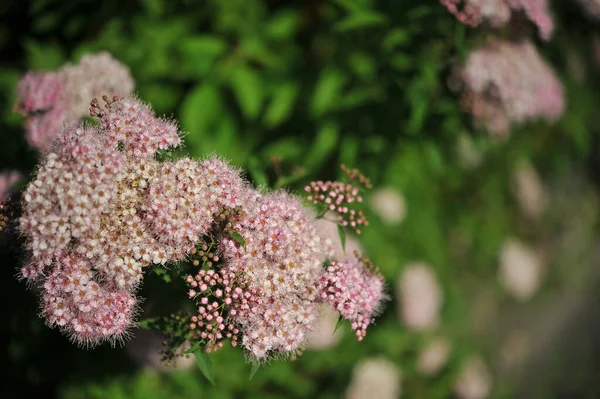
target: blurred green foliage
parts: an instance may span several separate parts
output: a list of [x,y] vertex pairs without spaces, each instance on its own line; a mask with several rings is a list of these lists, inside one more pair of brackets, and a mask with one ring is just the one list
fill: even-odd
[[[348,330],[338,347],[323,352],[308,351],[295,362],[275,362],[259,369],[251,381],[241,352],[227,348],[211,356],[217,386],[210,386],[197,370],[164,374],[138,370],[121,349],[79,350],[56,332],[48,330],[37,317],[34,295],[12,277],[20,258],[16,243],[4,250],[5,268],[2,290],[8,309],[2,329],[9,372],[1,389],[12,395],[16,391],[68,398],[263,398],[340,397],[349,382],[353,365],[366,356],[383,355],[402,368],[404,398],[450,398],[460,362],[470,353],[481,352],[495,365],[497,353],[495,341],[473,332],[472,306],[483,287],[508,308],[516,305],[497,287],[496,272],[498,249],[508,235],[547,245],[551,265],[545,292],[565,288],[565,265],[581,263],[594,246],[598,219],[596,192],[591,186],[598,171],[598,70],[590,53],[594,27],[571,2],[553,1],[558,31],[552,41],[538,44],[565,84],[569,110],[557,124],[531,123],[515,129],[505,142],[494,141],[475,129],[447,84],[452,66],[492,33],[486,29],[471,29],[460,24],[435,0],[309,0],[305,1],[251,0],[161,0],[115,1],[5,0],[0,7],[0,120],[2,132],[1,167],[19,169],[26,175],[32,171],[38,156],[26,147],[22,132],[23,120],[12,112],[16,82],[28,69],[53,69],[88,52],[107,50],[131,69],[138,95],[161,113],[178,119],[185,134],[186,152],[199,158],[215,152],[245,169],[255,184],[300,189],[311,179],[337,178],[340,163],[359,168],[378,186],[391,186],[404,194],[408,215],[400,226],[390,225],[367,209],[372,223],[362,237],[365,249],[380,268],[394,293],[394,281],[409,261],[425,260],[435,268],[445,292],[443,323],[438,333],[449,337],[456,343],[450,363],[438,377],[423,377],[416,372],[416,356],[431,337],[406,331],[399,320],[395,297],[362,343],[356,343]],[[511,185],[514,166],[524,159],[534,165],[548,185],[573,190],[567,202],[552,193],[552,211],[532,222],[521,215]],[[584,66],[585,80],[576,78],[568,58],[573,56]],[[513,391],[508,383],[496,385],[495,397],[510,397]],[[460,145],[469,147],[481,162],[471,160]],[[151,298],[152,283],[147,283],[141,295]],[[565,231],[575,234],[577,246],[567,239]],[[564,184],[579,175],[579,185]],[[185,290],[169,292],[184,298]]]

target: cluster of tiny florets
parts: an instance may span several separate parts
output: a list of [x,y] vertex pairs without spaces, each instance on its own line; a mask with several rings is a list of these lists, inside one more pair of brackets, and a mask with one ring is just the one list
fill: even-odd
[[385,299],[384,286],[384,281],[374,268],[372,263],[367,259],[355,253],[356,257],[337,261],[331,261],[327,267],[326,272],[321,278],[321,296],[323,300],[328,302],[333,308],[339,312],[344,319],[349,320],[358,340],[362,340],[366,334],[366,330],[379,311],[382,303]]
[[[152,220],[148,218],[149,191],[161,165],[152,158],[138,157],[122,150],[120,145],[109,140],[111,132],[101,122],[100,127],[71,126],[64,129],[56,139],[51,151],[43,157],[35,177],[23,193],[22,215],[19,221],[20,230],[26,237],[26,248],[30,254],[28,260],[21,270],[21,276],[33,283],[53,286],[52,281],[73,281],[83,289],[88,286],[98,287],[102,295],[91,302],[107,297],[132,298],[142,279],[142,268],[152,263],[161,264],[186,256],[157,239],[151,228]],[[106,333],[112,329],[103,329],[101,334],[86,330],[78,320],[89,320],[86,308],[72,305],[76,289],[71,290],[44,291],[44,309],[55,301],[47,298],[57,296],[69,307],[72,323],[55,322],[47,311],[42,312],[51,326],[59,326],[78,342],[88,344],[121,337],[121,333]],[[124,326],[132,325],[134,305],[123,299],[127,304],[114,309],[125,312],[116,317],[128,321],[120,323]],[[154,122],[148,118],[146,126],[150,134],[157,135],[165,122],[155,117]],[[119,107],[108,107],[102,118],[119,114]],[[85,280],[74,276],[83,269],[87,270]],[[65,262],[78,266],[65,267]],[[128,103],[137,101],[129,98]]]
[[[325,270],[322,262],[333,257],[331,240],[321,237],[309,211],[299,200],[286,192],[262,193],[249,185],[237,170],[215,156],[201,161],[184,158],[174,161],[159,162],[159,153],[181,143],[176,124],[155,116],[149,107],[136,99],[103,96],[104,104],[94,99],[89,109],[91,115],[99,119],[98,126],[66,126],[42,159],[36,175],[23,194],[23,212],[19,222],[29,255],[20,275],[40,287],[44,319],[50,326],[60,328],[79,343],[87,345],[123,338],[134,323],[137,300],[135,294],[142,281],[144,267],[186,260],[199,270],[187,276],[188,297],[194,300],[197,312],[189,317],[173,319],[186,331],[172,339],[180,345],[190,338],[207,352],[217,350],[227,338],[235,346],[243,347],[251,361],[258,362],[277,356],[293,357],[304,348],[323,302],[329,302],[351,321],[359,339],[363,337],[383,296],[382,280],[364,259],[335,263]],[[315,199],[340,215],[340,224],[356,229],[367,224],[361,212],[349,209],[349,205],[363,200],[352,184],[319,181],[313,187]],[[343,168],[349,178],[367,187],[371,184],[358,170]],[[331,298],[322,296],[324,282],[335,288]]]
[[76,123],[87,114],[89,103],[94,97],[99,97],[104,94],[124,96],[128,95],[133,91],[134,83],[127,68],[105,51],[100,53],[83,56],[77,64],[67,64],[57,71],[45,72],[29,72],[22,78],[17,88],[17,101],[14,109],[28,118],[25,124],[27,141],[31,147],[41,151],[48,151],[65,124]]
[[600,20],[600,0],[576,0],[581,6],[589,17],[596,20]]
[[41,289],[43,297],[42,313],[50,327],[56,326],[66,330],[73,340],[85,345],[93,345],[100,341],[122,339],[133,324],[132,315],[135,312],[137,301],[129,290],[113,290],[104,285],[97,282],[89,260],[76,255],[68,255],[59,259],[47,277]]
[[220,250],[223,256],[225,270],[241,276],[246,286],[260,292],[262,301],[257,306],[257,311],[237,315],[233,318],[243,331],[242,344],[252,359],[261,360],[272,354],[292,355],[302,348],[317,316],[317,284],[322,271],[320,258],[323,253],[329,253],[329,248],[318,234],[303,205],[295,198],[285,193],[262,195],[256,192],[248,200],[245,208],[246,216],[235,225],[235,231],[245,239],[245,247],[232,238],[226,237],[221,241]]
[[305,190],[308,194],[307,199],[315,205],[325,207],[327,211],[335,212],[338,223],[345,227],[351,227],[358,235],[361,232],[360,227],[368,225],[368,221],[361,210],[351,209],[355,203],[362,203],[363,199],[358,188],[351,184],[338,181],[314,181],[305,187]]
[[490,132],[501,135],[507,134],[512,124],[518,124],[538,118],[554,121],[561,116],[565,108],[563,88],[559,80],[552,70],[539,55],[534,45],[530,41],[515,42],[492,40],[482,47],[473,51],[468,57],[464,66],[458,70],[459,79],[463,86],[463,106],[472,113],[477,123],[483,124]]
[[554,28],[554,24],[549,7],[548,0],[440,0],[443,5],[462,23],[473,26],[477,26],[484,22],[488,22],[491,26],[498,27],[506,25],[513,17],[515,13],[523,13],[537,26],[541,39],[548,40],[551,36]]
[[196,300],[197,307],[197,314],[191,317],[189,328],[195,331],[197,339],[206,341],[204,352],[210,353],[223,346],[223,340],[229,339],[233,347],[237,347],[240,331],[234,322],[238,318],[246,318],[248,314],[258,312],[258,308],[262,303],[262,299],[256,289],[244,289],[238,283],[238,277],[235,273],[222,270],[218,271],[201,269],[195,276],[189,275],[186,280],[190,288],[188,295]]

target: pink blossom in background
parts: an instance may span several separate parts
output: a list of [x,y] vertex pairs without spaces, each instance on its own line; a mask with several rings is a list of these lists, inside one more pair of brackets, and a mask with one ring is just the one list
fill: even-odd
[[600,0],[576,0],[586,13],[587,15],[593,19],[600,20]]
[[507,135],[511,125],[542,118],[552,122],[561,116],[565,108],[564,95],[562,85],[552,70],[539,55],[534,45],[528,41],[515,42],[496,40],[490,40],[486,45],[473,51],[468,57],[463,67],[456,70],[463,85],[463,106],[471,112],[476,122],[484,125],[492,134]]
[[11,187],[22,177],[18,171],[8,171],[0,173],[0,202],[1,202],[7,199],[11,193]]
[[[323,253],[322,261],[324,261],[328,258],[338,259],[336,260],[344,259],[347,255],[352,254],[356,251],[362,253],[363,250],[359,242],[355,237],[355,236],[349,233],[346,234],[346,240],[344,248],[343,248],[335,217],[329,212],[322,217],[314,222],[319,235],[325,240],[324,243],[328,250]],[[315,214],[311,211],[311,215]],[[331,254],[331,250],[333,251],[333,255]]]
[[64,86],[61,75],[55,72],[29,72],[22,78],[17,87],[17,93],[18,101],[15,106],[17,111],[25,115],[32,112],[49,110],[54,107],[61,97],[63,93]]
[[28,118],[25,125],[27,142],[31,147],[41,151],[50,151],[53,142],[60,132],[65,124],[75,123],[88,114],[89,104],[92,99],[107,95],[111,98],[116,95],[121,96],[127,96],[133,91],[134,83],[127,68],[106,52],[84,55],[77,64],[67,64],[55,72],[29,72],[20,81],[17,88],[17,97],[15,109],[20,113]]
[[382,357],[372,357],[359,362],[355,367],[352,373],[352,378],[350,383],[346,390],[345,399],[398,399],[401,395],[401,382],[402,377],[400,369],[393,363],[387,359]]
[[474,355],[467,359],[463,365],[457,378],[454,389],[456,396],[461,399],[483,399],[488,398],[492,387],[493,379],[485,363],[481,357]]
[[431,340],[419,355],[417,362],[417,368],[420,373],[426,375],[433,375],[439,373],[446,365],[449,359],[452,348],[452,343],[447,339],[442,337],[438,337]]
[[407,329],[418,331],[426,331],[435,329],[440,324],[440,313],[443,301],[443,293],[434,270],[428,264],[420,262],[416,262],[407,265],[401,273],[397,282],[398,301],[399,313]]
[[407,211],[406,201],[400,190],[390,186],[388,187],[384,187],[374,191],[370,197],[370,202],[372,210],[381,218],[384,223],[391,225],[398,225],[405,219]]
[[342,339],[344,330],[339,327],[336,331],[336,327],[340,314],[325,303],[323,303],[318,306],[318,315],[313,330],[309,333],[307,338],[306,349],[323,350],[335,347]]
[[553,33],[554,23],[549,7],[548,0],[440,0],[441,4],[445,6],[459,21],[465,24],[473,26],[477,26],[483,23],[488,23],[494,27],[498,27],[503,26],[509,23],[516,13],[524,13],[530,21],[534,23],[537,27],[541,38],[548,41]]
[[530,299],[538,291],[544,272],[544,266],[542,258],[534,249],[530,248],[518,240],[511,238],[505,241],[500,249],[498,277],[501,284],[508,293],[520,301],[525,301]]
[[535,219],[541,216],[548,204],[549,199],[544,186],[538,174],[531,164],[525,162],[521,162],[515,166],[513,173],[513,190],[522,213],[531,219]]

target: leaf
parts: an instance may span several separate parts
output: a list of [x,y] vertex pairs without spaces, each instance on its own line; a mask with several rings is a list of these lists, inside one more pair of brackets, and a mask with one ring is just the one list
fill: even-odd
[[283,39],[291,37],[296,31],[298,26],[299,19],[299,15],[294,12],[280,12],[271,18],[266,27],[266,32],[268,36],[274,39]]
[[142,320],[138,322],[138,327],[144,329],[152,329],[154,328],[150,326],[160,320],[160,317],[152,317],[154,318],[149,318]]
[[343,322],[345,319],[340,315],[337,322],[336,323],[336,327],[335,325],[334,331],[332,335],[335,334],[338,329],[342,326]]
[[255,182],[257,186],[268,186],[268,178],[260,161],[256,156],[252,156],[248,159],[247,168],[251,176],[253,181]]
[[246,242],[245,240],[240,234],[236,232],[232,232],[231,234],[231,238],[235,240],[238,243],[246,250]]
[[338,231],[342,247],[343,251],[345,252],[346,237],[346,233],[344,228],[341,224],[337,224]]
[[196,341],[191,347],[183,352],[185,354],[195,353],[196,352],[201,349],[204,343],[203,341]]
[[196,357],[196,362],[201,371],[208,381],[214,386],[215,384],[212,367],[212,363],[207,355],[202,351],[198,351],[194,353],[195,359]]
[[53,70],[58,68],[64,63],[65,59],[62,47],[58,44],[45,42],[39,42],[32,39],[26,39],[24,44],[28,67],[35,70]]
[[155,274],[161,277],[166,283],[170,283],[172,281],[171,276],[168,271],[167,269],[160,267],[155,267],[151,270],[153,270]]
[[406,45],[409,41],[409,34],[406,29],[402,29],[396,28],[398,29],[393,29],[385,36],[381,45],[384,50],[390,52],[394,50],[398,46]]
[[249,379],[251,381],[258,370],[259,370],[260,366],[261,368],[260,363],[253,363],[251,369]]
[[217,59],[226,52],[228,45],[223,39],[215,36],[205,35],[195,35],[197,36],[185,37],[178,42],[178,49],[182,59],[183,63],[180,67],[186,72],[195,77],[203,76],[210,72]]
[[208,140],[209,131],[216,122],[220,119],[223,109],[223,100],[218,86],[210,83],[204,83],[196,86],[185,98],[181,107],[180,119],[183,130],[190,132],[186,138],[192,145],[202,145],[203,140]]
[[230,86],[243,113],[248,119],[253,119],[257,118],[261,110],[263,102],[263,91],[261,82],[258,74],[252,69],[245,65],[240,65],[232,71],[230,78]]
[[320,129],[313,145],[308,152],[307,156],[304,163],[305,167],[311,169],[316,169],[323,164],[327,158],[335,149],[338,143],[339,137],[339,131],[338,127],[335,123],[329,122],[323,125]]
[[298,93],[298,87],[292,83],[283,83],[285,84],[278,85],[273,94],[271,100],[264,117],[264,121],[267,126],[271,128],[281,123],[290,113],[292,109]]
[[334,30],[338,32],[346,32],[352,30],[384,25],[387,24],[387,20],[384,15],[374,12],[361,11],[350,15],[334,25]]
[[319,116],[334,108],[334,106],[339,100],[341,96],[341,91],[347,80],[347,78],[342,71],[335,69],[325,69],[321,74],[316,86],[311,102],[311,110],[314,115]]

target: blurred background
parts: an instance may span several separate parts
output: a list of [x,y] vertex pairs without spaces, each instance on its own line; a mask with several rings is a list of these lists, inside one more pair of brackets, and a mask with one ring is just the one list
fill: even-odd
[[[520,27],[563,84],[566,108],[558,121],[533,120],[511,127],[510,134],[492,135],[474,121],[451,82],[454,69],[491,35],[510,39],[515,33],[510,28],[471,27],[461,24],[438,0],[159,0],[115,1],[3,0],[0,5],[0,167],[20,171],[24,185],[35,168],[39,153],[28,146],[24,134],[24,118],[13,111],[17,82],[29,70],[54,70],[87,54],[106,50],[130,69],[138,95],[159,113],[176,118],[185,133],[186,152],[198,158],[214,152],[245,169],[250,181],[301,190],[309,180],[338,178],[340,163],[359,168],[375,184],[365,201],[370,224],[356,242],[349,236],[349,245],[365,250],[387,279],[390,300],[363,342],[357,342],[348,328],[332,333],[337,319],[325,316],[308,349],[295,360],[262,366],[251,381],[242,352],[228,347],[212,355],[216,386],[209,385],[193,362],[183,360],[177,369],[167,369],[158,362],[161,337],[140,329],[125,347],[80,349],[39,320],[36,293],[14,277],[23,257],[15,236],[3,236],[1,292],[5,309],[1,329],[3,382],[0,389],[2,398],[31,395],[43,398],[364,398],[460,398],[600,398],[600,246],[598,185],[600,181],[600,23],[575,0],[553,0],[554,34],[550,41],[539,40],[531,23]],[[150,276],[140,296],[151,298],[150,287],[161,285]],[[172,291],[168,295],[185,297],[185,291]]]

